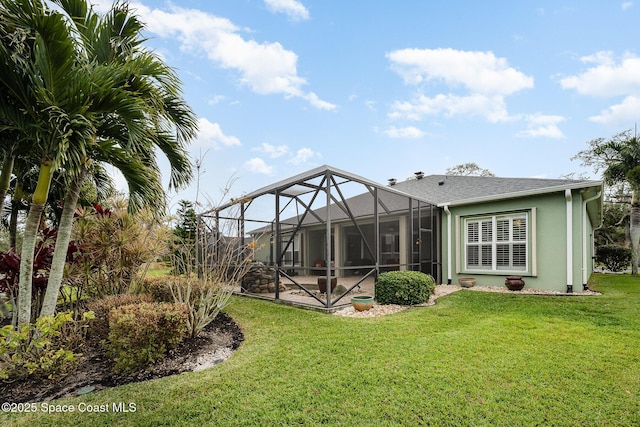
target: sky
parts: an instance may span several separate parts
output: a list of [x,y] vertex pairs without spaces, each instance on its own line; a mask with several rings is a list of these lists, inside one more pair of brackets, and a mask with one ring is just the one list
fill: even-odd
[[[199,117],[199,135],[188,147],[192,160],[200,166],[191,186],[169,195],[174,206],[182,198],[210,205],[220,203],[225,187],[233,197],[325,164],[386,184],[389,178],[404,180],[418,171],[439,175],[457,164],[474,162],[498,176],[556,178],[572,173],[600,178],[571,157],[587,147],[588,141],[634,128],[640,114],[640,1],[600,0],[513,1],[333,0],[148,0],[130,3],[146,26],[147,45],[176,70],[182,81],[185,99]],[[99,11],[110,5],[94,3]]]

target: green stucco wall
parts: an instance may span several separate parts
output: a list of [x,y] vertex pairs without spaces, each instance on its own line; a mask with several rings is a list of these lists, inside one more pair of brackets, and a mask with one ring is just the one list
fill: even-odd
[[[536,211],[530,216],[529,243],[529,271],[517,274],[523,276],[527,288],[565,292],[567,288],[567,218],[566,214],[567,204],[564,192],[461,206],[450,207],[452,219],[452,283],[457,284],[459,277],[476,277],[478,286],[504,286],[505,276],[516,273],[498,274],[494,272],[481,273],[465,271],[462,259],[458,271],[456,260],[456,241],[459,246],[459,254],[464,253],[463,218],[478,215],[508,213],[516,211]],[[583,287],[583,212],[582,194],[575,189],[572,193],[572,251],[571,270],[573,274],[573,292],[581,292]],[[443,211],[442,230],[443,283],[447,278],[448,253],[447,246],[447,214]],[[591,236],[593,228],[587,216],[587,263],[586,267],[588,274],[593,270]],[[460,221],[458,236],[457,234],[456,219]],[[535,245],[532,237],[535,231]]]

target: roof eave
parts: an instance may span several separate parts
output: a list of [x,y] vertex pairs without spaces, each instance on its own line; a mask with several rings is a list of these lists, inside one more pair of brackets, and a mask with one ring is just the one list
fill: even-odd
[[501,194],[471,198],[440,203],[436,205],[441,208],[447,206],[452,207],[471,204],[489,202],[513,198],[519,198],[570,190],[585,188],[602,187],[604,183],[601,181],[584,181],[580,182],[549,187]]

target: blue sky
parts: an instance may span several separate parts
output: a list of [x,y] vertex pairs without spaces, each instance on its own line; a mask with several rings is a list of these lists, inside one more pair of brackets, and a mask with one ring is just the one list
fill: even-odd
[[[148,45],[177,70],[183,82],[185,98],[200,118],[200,133],[189,149],[193,159],[202,159],[199,200],[219,201],[223,187],[232,179],[231,195],[236,196],[325,163],[382,183],[393,177],[401,181],[419,171],[436,175],[457,164],[475,162],[499,176],[556,178],[572,172],[593,174],[570,159],[592,139],[609,136],[632,127],[640,117],[640,5],[632,1],[514,1],[469,2],[463,1],[211,0],[155,1],[131,2],[147,26]],[[195,199],[195,184],[171,196],[174,204],[181,199]]]

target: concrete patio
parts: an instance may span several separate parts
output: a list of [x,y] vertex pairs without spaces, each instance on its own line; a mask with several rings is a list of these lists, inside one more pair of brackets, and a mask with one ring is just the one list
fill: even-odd
[[[264,292],[260,293],[250,292],[243,292],[240,286],[236,287],[234,293],[242,295],[271,300],[278,301],[289,304],[327,310],[326,305],[326,294],[318,291],[318,279],[324,276],[293,276],[292,279],[282,276],[279,281],[287,289],[279,291],[279,299],[277,300],[275,292]],[[331,296],[332,303],[329,311],[342,308],[350,305],[351,297],[357,295],[367,295],[374,296],[374,286],[375,284],[373,275],[365,278],[351,275],[352,276],[336,277],[336,286],[342,285],[348,290],[360,281],[360,283],[346,295],[336,302],[335,300],[340,296],[334,292]],[[308,292],[302,289],[293,282],[294,281],[305,288]],[[324,302],[321,303],[309,294],[311,294]]]

